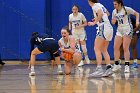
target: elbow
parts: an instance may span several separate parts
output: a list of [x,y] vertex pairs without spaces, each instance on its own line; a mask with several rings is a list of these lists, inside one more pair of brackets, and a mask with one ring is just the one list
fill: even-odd
[[89,25],[87,24],[89,23],[85,22],[85,26]]
[[117,21],[113,20],[110,22],[114,25],[116,22]]

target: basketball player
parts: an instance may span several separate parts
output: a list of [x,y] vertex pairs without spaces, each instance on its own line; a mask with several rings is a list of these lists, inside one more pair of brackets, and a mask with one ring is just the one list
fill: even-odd
[[[86,33],[84,27],[87,26],[87,21],[84,15],[80,12],[79,11],[79,7],[76,5],[75,4],[72,8],[72,11],[73,13],[69,15],[69,30],[73,31],[72,32],[72,34],[76,40],[79,50],[80,50],[80,44],[82,49],[82,50],[84,54],[86,62],[88,63],[86,64],[90,64],[90,62],[87,52],[86,41],[87,37],[86,39]],[[79,66],[83,65],[83,61],[81,61],[79,65],[77,66]]]
[[[138,27],[136,27],[136,20],[134,16],[130,16],[131,22],[133,26],[134,31],[133,29],[133,35],[130,46],[132,51],[133,61],[134,62],[132,66],[134,68],[138,68],[137,59],[137,49],[136,48],[138,40],[140,36],[140,23]],[[122,43],[120,50],[120,60],[122,58],[123,52],[123,45]]]
[[[48,51],[49,52],[54,55],[55,59],[56,63],[57,61],[58,69],[58,73],[61,74],[63,73],[60,62],[60,57],[58,52],[59,46],[57,42],[56,42],[54,38],[51,38],[46,35],[41,35],[37,33],[39,32],[34,32],[33,31],[32,36],[30,40],[31,48],[31,53],[29,65],[29,68],[31,68],[31,73],[29,73],[29,75],[34,76],[35,74],[34,66],[35,64],[35,59],[36,55],[43,53]],[[35,44],[36,46],[38,47],[34,48]]]
[[[94,17],[93,22],[88,22],[89,27],[90,26],[94,26],[96,23],[98,26],[98,28],[95,41],[94,44],[94,49],[96,56],[97,63],[97,67],[95,71],[95,73],[94,71],[91,75],[90,73],[90,76],[97,77],[108,76],[112,74],[112,71],[110,61],[110,55],[108,53],[107,48],[108,50],[109,41],[111,41],[113,36],[113,28],[110,23],[109,18],[108,20],[109,13],[105,7],[100,3],[98,3],[98,0],[88,0],[88,2],[91,7],[93,11],[95,19]],[[106,71],[104,72],[101,65],[102,63],[102,54],[103,54],[106,64]]]
[[123,42],[124,57],[125,59],[125,68],[124,72],[127,73],[131,72],[130,71],[129,65],[130,59],[130,55],[129,48],[131,41],[133,33],[133,29],[129,15],[131,14],[136,16],[136,27],[138,27],[139,23],[139,15],[136,11],[129,7],[124,6],[123,1],[121,0],[114,0],[114,7],[115,9],[113,10],[112,17],[112,24],[116,24],[114,23],[118,22],[118,25],[116,34],[114,44],[114,53],[115,63],[112,70],[115,71],[116,71],[121,68],[119,60],[120,54],[120,47]]
[[68,27],[66,26],[62,28],[61,33],[62,38],[59,40],[59,44],[61,52],[62,59],[63,57],[65,59],[65,55],[64,54],[65,52],[68,53],[72,54],[72,59],[70,60],[65,60],[64,68],[65,74],[67,74],[67,75],[71,73],[72,64],[75,64],[77,66],[80,62],[82,60],[82,56],[81,53],[78,48],[77,48],[75,39],[71,34],[71,32],[70,32]]

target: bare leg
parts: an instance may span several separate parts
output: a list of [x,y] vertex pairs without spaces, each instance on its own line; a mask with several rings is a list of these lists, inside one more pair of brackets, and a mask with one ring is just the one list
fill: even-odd
[[119,36],[115,36],[114,47],[114,55],[115,61],[118,61],[120,57],[120,47],[122,43],[122,37]]
[[35,58],[37,54],[41,54],[42,52],[37,49],[39,48],[36,48],[32,51],[29,65],[30,69],[31,67],[31,72],[32,73],[28,74],[32,76],[35,75],[34,67],[35,63],[35,59],[37,58]]
[[109,41],[104,41],[103,47],[104,46],[102,49],[102,51],[106,64],[110,64],[110,57],[107,50],[108,49]]
[[132,40],[131,43],[131,47],[132,51],[133,59],[137,59],[137,51],[136,46],[138,41],[138,37],[139,36],[135,35]]
[[129,61],[130,59],[130,54],[129,47],[131,42],[131,38],[127,36],[124,36],[123,39],[123,43],[124,55],[125,61]]
[[95,55],[96,53],[97,66],[100,65],[101,65],[102,61],[102,56],[101,51],[104,40],[105,39],[97,38],[96,37],[95,41],[94,45],[95,43],[94,47]]

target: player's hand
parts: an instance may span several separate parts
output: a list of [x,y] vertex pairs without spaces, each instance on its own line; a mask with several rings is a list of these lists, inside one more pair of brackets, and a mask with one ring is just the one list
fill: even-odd
[[63,52],[65,50],[63,46],[61,49],[60,47],[60,51]]
[[94,18],[92,19],[93,23],[96,19]]
[[93,22],[88,22],[88,26],[94,26],[96,24]]

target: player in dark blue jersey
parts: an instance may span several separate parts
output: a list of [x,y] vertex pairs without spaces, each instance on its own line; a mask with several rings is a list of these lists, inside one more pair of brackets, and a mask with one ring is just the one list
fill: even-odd
[[[135,17],[131,16],[130,15],[131,22],[133,26],[133,36],[131,42],[130,47],[132,50],[132,54],[134,62],[132,66],[134,68],[138,68],[137,59],[137,49],[136,48],[138,40],[140,36],[140,23],[138,27],[136,27],[136,21]],[[123,45],[121,45],[120,52],[120,60],[123,54]]]
[[[53,38],[51,38],[46,35],[41,35],[37,33],[39,32],[34,32],[33,31],[32,36],[30,40],[31,47],[30,54],[31,55],[30,58],[29,68],[31,68],[31,72],[32,73],[28,74],[32,76],[35,75],[34,64],[35,66],[35,59],[36,55],[47,52],[50,52],[51,53],[51,57],[52,59],[54,55],[55,59],[56,63],[57,61],[58,69],[58,73],[61,74],[63,73],[61,67],[60,61],[60,57],[58,52],[59,48],[58,42]],[[36,46],[38,47],[34,48],[35,44]]]

